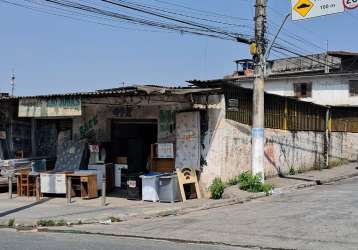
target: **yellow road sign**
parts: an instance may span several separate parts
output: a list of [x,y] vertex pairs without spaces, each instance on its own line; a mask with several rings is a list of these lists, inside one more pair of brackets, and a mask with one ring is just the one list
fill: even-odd
[[314,6],[314,3],[309,0],[299,0],[295,6],[293,8],[295,11],[303,17],[305,17],[311,10]]

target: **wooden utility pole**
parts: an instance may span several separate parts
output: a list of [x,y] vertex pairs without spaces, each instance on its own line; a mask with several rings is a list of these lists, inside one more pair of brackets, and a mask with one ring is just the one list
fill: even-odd
[[265,57],[266,49],[266,41],[265,37],[266,29],[266,14],[267,0],[256,0],[255,23],[255,34],[256,52],[254,56],[255,69],[254,76],[255,76],[253,90],[253,115],[252,138],[252,174],[255,175],[257,174],[262,176],[262,181],[264,181],[264,111],[264,75],[266,68],[266,61]]

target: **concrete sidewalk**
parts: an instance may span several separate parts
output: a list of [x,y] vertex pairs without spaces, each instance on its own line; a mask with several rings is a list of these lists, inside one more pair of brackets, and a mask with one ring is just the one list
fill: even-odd
[[294,175],[290,175],[283,177],[275,177],[267,180],[267,182],[273,185],[275,189],[285,191],[299,189],[308,187],[318,185],[329,183],[358,176],[357,163],[353,163],[344,165],[333,168],[320,170],[316,170],[310,171],[303,173]]
[[36,225],[39,220],[64,221],[73,224],[88,224],[104,222],[110,218],[117,220],[124,221],[137,218],[144,219],[182,214],[188,213],[193,211],[202,210],[242,203],[249,200],[265,196],[263,193],[256,194],[244,192],[243,195],[234,199],[220,200],[200,199],[202,200],[190,200],[184,203],[180,202],[176,203],[156,203],[141,201],[132,201],[121,198],[111,197],[107,197],[107,206],[103,207],[100,199],[86,200],[82,200],[79,198],[74,198],[71,204],[67,205],[65,198],[53,198],[45,199],[37,205],[35,198],[18,197],[11,200],[8,197],[7,193],[0,194],[0,226],[4,226],[8,225],[9,220],[14,219],[16,224],[25,225]]
[[185,215],[145,220],[135,220],[109,225],[83,225],[67,227],[38,228],[38,231],[76,234],[96,235],[117,236],[118,240],[129,239],[156,240],[178,242],[184,242],[188,244],[203,244],[207,245],[241,247],[249,249],[280,249],[285,250],[302,249],[313,250],[320,249],[329,250],[348,249],[357,250],[358,240],[356,236],[358,232],[358,210],[354,209],[358,203],[358,198],[355,194],[358,187],[357,177],[326,185],[322,185],[280,195],[267,197],[247,203],[219,208],[214,211],[207,210],[190,213]]
[[[36,225],[39,220],[50,220],[57,221],[62,220],[73,224],[84,223],[98,223],[106,220],[111,217],[120,220],[143,219],[188,213],[194,211],[203,210],[231,205],[241,203],[266,196],[263,192],[255,194],[239,191],[236,196],[228,199],[216,200],[203,199],[201,200],[193,200],[183,203],[155,203],[139,201],[130,201],[115,197],[108,197],[107,200],[108,205],[102,208],[100,199],[86,200],[75,198],[72,204],[67,205],[65,198],[55,198],[44,200],[38,205],[34,198],[19,197],[10,200],[7,193],[0,194],[0,225],[7,225],[10,219],[15,219],[16,224]],[[274,195],[321,184],[358,176],[358,171],[355,164],[347,165],[320,171],[312,171],[285,178],[280,178],[276,177],[266,181],[274,185]]]

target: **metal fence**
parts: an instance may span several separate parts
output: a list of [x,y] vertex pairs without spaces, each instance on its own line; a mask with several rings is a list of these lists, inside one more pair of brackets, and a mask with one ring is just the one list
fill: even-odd
[[331,130],[334,132],[351,132],[358,133],[358,109],[356,108],[335,108],[331,110],[331,115],[332,121]]
[[[327,130],[335,132],[358,132],[358,108],[337,108],[327,107],[297,100],[293,98],[275,95],[265,93],[265,127],[269,128],[296,131],[320,131],[322,132]],[[226,101],[226,118],[248,125],[252,125],[252,90],[234,86],[225,86],[224,90]]]

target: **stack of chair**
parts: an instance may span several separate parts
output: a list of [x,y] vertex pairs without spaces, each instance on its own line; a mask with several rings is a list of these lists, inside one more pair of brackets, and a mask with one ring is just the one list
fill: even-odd
[[19,196],[25,196],[29,197],[32,196],[36,196],[36,181],[34,177],[30,175],[30,172],[26,172],[21,172],[19,177],[20,185],[17,186],[20,188]]

